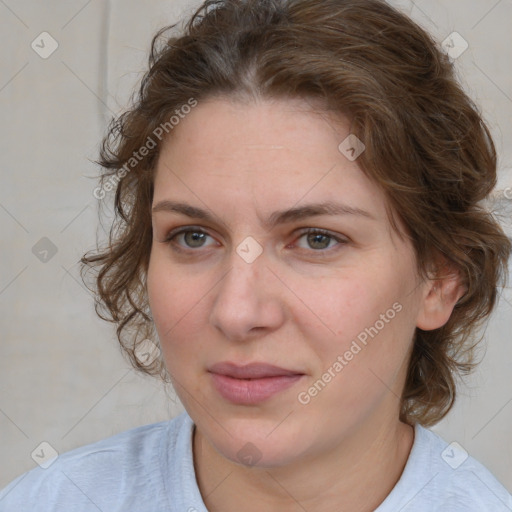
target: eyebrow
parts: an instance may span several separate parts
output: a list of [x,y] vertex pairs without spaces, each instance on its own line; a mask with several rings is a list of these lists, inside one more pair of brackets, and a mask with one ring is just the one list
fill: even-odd
[[[302,220],[307,218],[324,215],[336,216],[347,215],[353,215],[367,218],[373,220],[377,220],[373,215],[362,209],[339,203],[329,201],[325,202],[307,204],[303,206],[290,208],[290,209],[273,212],[264,223],[267,228],[271,229],[278,225]],[[152,214],[163,211],[181,214],[193,218],[212,222],[216,222],[215,218],[209,211],[185,203],[166,200],[162,200],[152,207]],[[226,223],[220,222],[224,225]]]

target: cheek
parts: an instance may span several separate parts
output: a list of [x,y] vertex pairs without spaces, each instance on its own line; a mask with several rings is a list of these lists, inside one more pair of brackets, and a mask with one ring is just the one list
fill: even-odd
[[171,341],[177,339],[176,333],[180,331],[186,323],[187,318],[192,313],[194,304],[198,304],[199,300],[196,296],[199,290],[197,286],[193,286],[184,274],[171,268],[163,255],[157,253],[152,255],[148,269],[147,286],[149,303],[155,324],[164,352]]
[[314,370],[317,378],[329,370],[337,375],[336,381],[343,384],[344,390],[355,388],[354,398],[369,391],[378,380],[372,372],[387,382],[392,382],[405,361],[414,333],[414,309],[406,283],[390,273],[365,271],[358,272],[355,268],[350,278],[334,280],[320,293],[318,289],[310,287],[308,295],[311,304],[316,304],[315,312],[320,320],[315,325],[302,322],[304,332],[319,361]]
[[[345,272],[348,277],[326,279],[321,287],[317,283],[305,282],[297,289],[302,289],[304,294],[300,297],[313,313],[318,321],[316,327],[322,326],[325,333],[332,340],[337,340],[334,348],[341,349],[359,334],[379,320],[379,315],[389,309],[397,299],[398,292],[385,283],[381,275],[373,275],[368,271],[362,272],[354,268]],[[297,313],[297,319],[301,317]],[[310,319],[314,315],[308,315]]]

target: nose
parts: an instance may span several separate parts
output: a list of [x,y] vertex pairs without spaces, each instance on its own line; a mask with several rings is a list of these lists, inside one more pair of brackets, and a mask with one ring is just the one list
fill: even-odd
[[270,333],[278,329],[283,324],[285,316],[284,306],[280,296],[279,281],[269,267],[264,253],[250,264],[233,251],[230,268],[215,289],[216,293],[210,316],[211,324],[227,338],[233,341],[242,341]]

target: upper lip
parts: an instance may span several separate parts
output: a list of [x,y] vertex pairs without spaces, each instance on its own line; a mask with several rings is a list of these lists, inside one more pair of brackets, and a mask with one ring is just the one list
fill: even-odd
[[278,376],[282,376],[299,375],[303,373],[301,372],[283,368],[265,363],[255,362],[244,365],[240,365],[230,362],[222,362],[214,365],[209,368],[209,372],[224,375],[235,378],[244,379],[254,378],[252,379]]

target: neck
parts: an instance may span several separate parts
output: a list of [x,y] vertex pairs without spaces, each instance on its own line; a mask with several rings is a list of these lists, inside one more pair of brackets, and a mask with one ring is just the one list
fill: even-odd
[[396,417],[382,422],[371,421],[356,427],[336,446],[331,446],[322,453],[287,466],[268,468],[241,466],[222,456],[196,428],[194,432],[194,462],[198,484],[206,506],[210,512],[232,512],[242,510],[249,512],[265,510],[269,512],[288,510],[321,510],[325,512],[338,511],[351,512],[372,511],[379,506],[399,480],[408,458],[414,438],[413,427],[400,422]]

